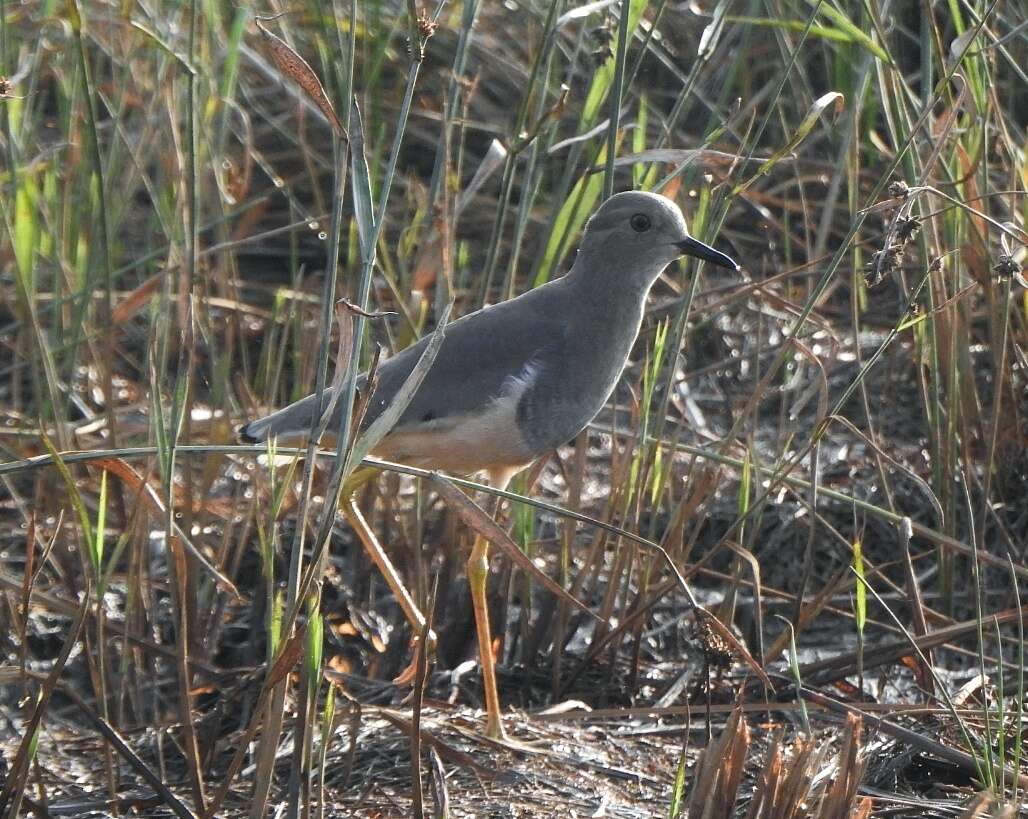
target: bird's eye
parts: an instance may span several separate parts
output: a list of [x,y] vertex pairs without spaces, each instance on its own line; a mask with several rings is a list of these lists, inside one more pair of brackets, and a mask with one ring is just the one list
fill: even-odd
[[651,219],[646,215],[641,213],[637,213],[630,218],[630,225],[633,230],[640,233],[645,232],[651,228]]

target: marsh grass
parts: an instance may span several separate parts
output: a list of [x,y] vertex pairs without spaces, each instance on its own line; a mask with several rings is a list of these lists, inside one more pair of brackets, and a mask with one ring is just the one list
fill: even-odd
[[[849,816],[930,806],[954,815],[1015,815],[1025,802],[1023,578],[1028,574],[1028,293],[1024,287],[1028,33],[1017,2],[716,2],[695,7],[650,0],[595,4],[385,3],[336,0],[246,7],[210,0],[142,5],[72,2],[0,6],[0,114],[4,190],[0,199],[0,586],[3,590],[4,816],[69,807],[104,815],[155,803],[175,815],[482,815],[520,800],[529,814],[635,815]],[[502,492],[390,464],[359,468],[370,444],[347,421],[302,448],[234,446],[234,425],[260,411],[334,385],[345,408],[360,413],[355,375],[458,315],[524,291],[566,270],[584,222],[607,193],[632,186],[662,191],[684,205],[693,235],[729,248],[744,270],[731,278],[689,265],[665,273],[624,380],[592,427]],[[526,757],[473,738],[479,692],[463,567],[468,525],[522,558],[494,560],[491,599],[509,731],[549,750]],[[356,511],[386,549],[425,628],[413,630],[345,520]],[[496,526],[455,487],[500,499]]]

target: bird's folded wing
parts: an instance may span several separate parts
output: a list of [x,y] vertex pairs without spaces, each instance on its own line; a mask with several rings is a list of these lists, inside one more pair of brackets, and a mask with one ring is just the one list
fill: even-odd
[[[532,372],[538,375],[544,351],[559,350],[565,341],[566,321],[565,289],[558,280],[531,291],[516,299],[488,307],[451,323],[444,329],[444,340],[429,371],[397,424],[397,429],[429,422],[473,416],[483,411],[498,397]],[[245,426],[240,431],[241,437],[253,441],[304,436],[310,429],[316,413],[319,417],[332,403],[332,391],[326,390],[319,406],[312,395]],[[367,428],[390,404],[418,362],[429,340],[425,338],[383,362],[378,369],[375,388],[363,420],[363,428]],[[328,430],[338,429],[341,402],[337,402]],[[361,375],[358,387],[364,389],[367,375]]]
[[[560,349],[564,341],[565,323],[559,319],[558,305],[540,298],[527,298],[547,288],[542,288],[516,300],[495,305],[467,316],[446,326],[443,344],[423,381],[395,428],[478,415],[499,397],[517,387],[519,379],[529,378],[543,366],[546,352]],[[391,401],[417,362],[426,343],[424,339],[382,364],[364,423],[369,425]]]

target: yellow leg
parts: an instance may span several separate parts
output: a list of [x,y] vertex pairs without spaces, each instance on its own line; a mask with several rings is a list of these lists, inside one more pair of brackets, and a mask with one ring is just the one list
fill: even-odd
[[506,739],[501,719],[499,694],[497,687],[487,600],[487,586],[489,570],[489,544],[482,536],[476,536],[467,567],[467,572],[474,611],[487,713],[486,736],[496,739]]

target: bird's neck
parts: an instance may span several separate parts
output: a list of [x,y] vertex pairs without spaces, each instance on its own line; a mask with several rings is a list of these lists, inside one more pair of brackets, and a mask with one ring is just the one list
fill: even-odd
[[593,264],[589,265],[576,264],[560,282],[565,289],[564,299],[567,304],[565,336],[567,357],[574,359],[575,365],[567,369],[565,387],[576,395],[582,406],[591,408],[590,416],[600,409],[617,383],[637,337],[642,321],[648,285],[633,285],[630,279],[618,275],[619,271]]
[[637,271],[618,265],[611,265],[608,260],[596,258],[585,258],[580,254],[565,278],[574,295],[575,302],[583,316],[587,316],[590,321],[600,320],[608,322],[639,321],[642,315],[647,295],[656,277],[648,272]]
[[618,372],[636,339],[642,321],[649,284],[629,275],[619,275],[619,271],[594,265],[587,267],[576,264],[566,276],[571,301],[575,306],[572,316],[571,334],[582,346],[606,350],[611,357],[621,359]]

